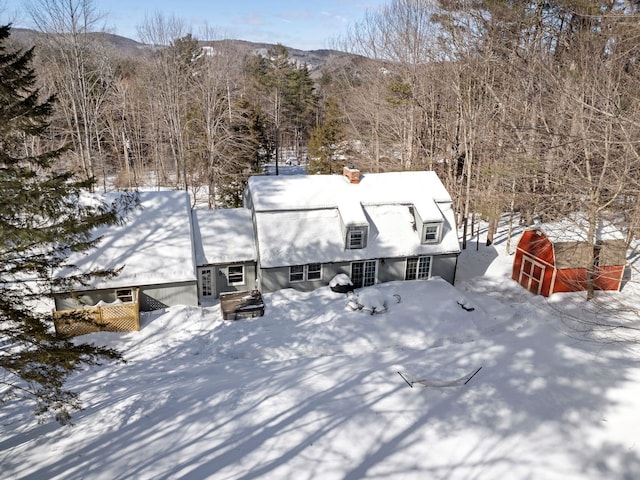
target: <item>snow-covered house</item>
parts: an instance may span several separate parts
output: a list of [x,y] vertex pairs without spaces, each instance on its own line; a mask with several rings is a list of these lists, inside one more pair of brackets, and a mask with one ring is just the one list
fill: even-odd
[[394,280],[421,279],[439,276],[450,282],[454,282],[459,247],[451,198],[436,174],[430,171],[396,172],[361,175],[357,169],[345,168],[343,175],[283,176],[258,176],[250,178],[244,196],[244,206],[251,210],[255,230],[258,264],[258,285],[264,293],[286,288],[309,290],[326,285],[336,274],[348,274],[356,288]]
[[[102,228],[95,232],[96,236],[102,237],[96,248],[84,254],[77,254],[68,260],[83,273],[98,269],[122,269],[116,277],[110,278],[95,277],[86,285],[78,285],[70,291],[57,293],[54,297],[56,311],[123,303],[137,303],[141,311],[151,310],[177,304],[198,305],[198,292],[192,236],[191,211],[188,193],[183,191],[139,192],[140,207],[129,213],[124,223]],[[108,194],[107,199],[120,193]],[[65,275],[64,270],[57,275]]]
[[199,297],[201,302],[219,297],[220,293],[242,290],[252,290],[256,288],[256,262],[257,258],[253,225],[250,210],[243,208],[208,210],[197,209],[193,211],[194,239],[195,256],[198,274]]

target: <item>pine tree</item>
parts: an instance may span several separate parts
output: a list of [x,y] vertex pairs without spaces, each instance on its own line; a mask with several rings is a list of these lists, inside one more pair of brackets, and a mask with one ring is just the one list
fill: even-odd
[[[54,107],[54,97],[40,102],[32,62],[33,50],[9,51],[5,44],[10,34],[10,25],[0,27],[0,371],[0,403],[21,395],[34,402],[36,414],[52,413],[60,423],[68,422],[71,410],[79,408],[78,394],[65,388],[67,377],[84,365],[94,365],[104,360],[121,358],[117,351],[58,337],[54,332],[51,314],[40,313],[33,305],[64,284],[86,280],[90,274],[75,272],[70,278],[54,279],[52,273],[65,266],[70,253],[86,251],[97,243],[91,233],[94,228],[118,222],[119,213],[130,208],[131,196],[123,196],[118,204],[86,206],[79,200],[91,185],[92,180],[78,180],[73,172],[62,171],[53,163],[64,152],[64,147],[43,152],[36,151],[34,145],[46,144],[49,117]],[[116,273],[104,271],[95,274],[109,276]]]
[[326,105],[324,119],[323,123],[312,130],[309,141],[309,161],[308,172],[311,174],[327,174],[338,173],[333,166],[335,157],[341,153],[343,148],[342,142],[344,137],[344,133],[342,113],[338,104],[333,98],[329,98]]

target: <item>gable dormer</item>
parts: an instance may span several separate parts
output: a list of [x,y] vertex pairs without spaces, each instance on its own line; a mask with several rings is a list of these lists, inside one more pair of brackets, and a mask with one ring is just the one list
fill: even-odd
[[368,226],[364,225],[351,225],[346,227],[345,249],[361,249],[367,247]]
[[441,239],[442,233],[442,221],[438,222],[430,222],[422,224],[422,228],[421,243],[424,244],[439,243]]
[[409,210],[414,219],[414,228],[420,239],[420,244],[436,244],[441,242],[443,230],[444,218],[436,202],[432,200],[428,200],[418,205],[410,205]]
[[361,204],[356,201],[341,201],[338,206],[338,213],[340,218],[344,242],[344,248],[347,250],[362,249],[367,247],[369,231],[369,224],[364,212]]

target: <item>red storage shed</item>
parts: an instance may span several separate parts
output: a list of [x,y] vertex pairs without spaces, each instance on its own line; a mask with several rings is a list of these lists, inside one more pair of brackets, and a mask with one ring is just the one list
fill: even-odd
[[585,225],[574,222],[567,221],[558,223],[537,225],[526,230],[519,241],[515,255],[511,277],[532,293],[548,296],[553,293],[583,291],[587,290],[587,270],[595,249],[596,256],[596,275],[594,280],[595,290],[620,290],[626,263],[626,249],[624,235],[609,223],[597,230],[595,246],[587,241]]

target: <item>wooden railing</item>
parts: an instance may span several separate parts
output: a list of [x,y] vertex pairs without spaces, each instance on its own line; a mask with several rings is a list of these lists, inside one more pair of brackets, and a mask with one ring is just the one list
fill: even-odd
[[134,302],[81,308],[66,310],[53,310],[54,325],[57,334],[63,336],[68,337],[103,331],[119,332],[134,331],[140,330],[139,313],[139,302]]

